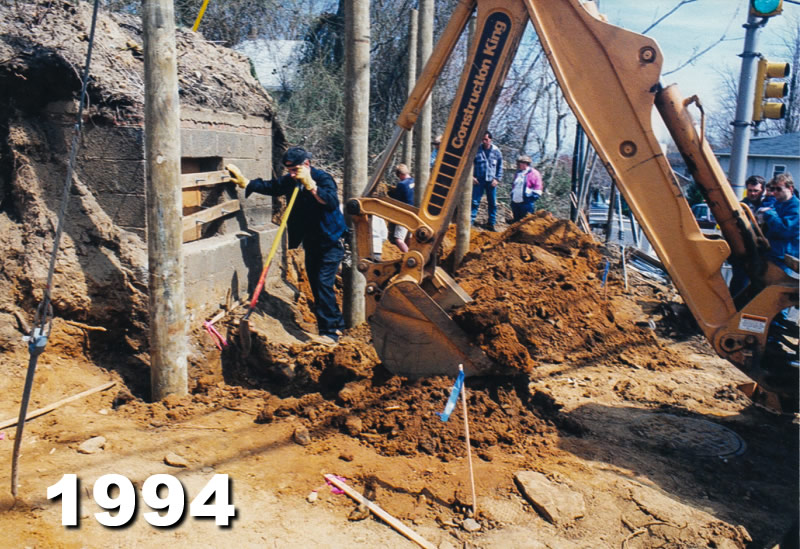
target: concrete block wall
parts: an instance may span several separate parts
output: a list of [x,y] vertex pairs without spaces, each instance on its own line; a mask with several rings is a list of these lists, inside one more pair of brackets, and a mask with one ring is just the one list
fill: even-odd
[[[255,194],[246,199],[243,190],[236,187],[234,191],[240,200],[242,211],[224,221],[215,236],[184,244],[185,278],[185,293],[189,310],[198,317],[211,315],[225,299],[226,293],[230,288],[233,299],[248,299],[257,282],[269,249],[277,232],[277,227],[271,223],[273,198]],[[215,169],[223,169],[225,164],[232,163],[238,166],[246,178],[268,177],[272,170],[272,150],[271,123],[263,118],[232,113],[183,109],[181,115],[181,148],[183,158],[220,158],[220,165]],[[270,269],[270,282],[279,277],[280,269]],[[277,252],[274,262],[282,262],[281,254]]]
[[[255,287],[270,247],[277,232],[277,227],[272,228],[244,233],[220,235],[184,244],[185,295],[190,322],[197,323],[210,316],[224,303],[230,288],[232,301],[249,300]],[[276,254],[275,265],[270,269],[269,284],[280,276],[280,254]]]
[[[183,109],[181,115],[181,148],[183,157],[196,158],[220,158],[220,164],[217,169],[222,169],[228,162],[238,166],[247,179],[272,177],[272,149],[271,122],[263,118],[233,113],[223,113],[211,111]],[[272,216],[272,198],[254,194],[245,200],[243,190],[236,188],[243,212],[238,216],[225,221],[219,232],[224,234],[246,228],[267,228]]]
[[[277,229],[272,222],[272,198],[254,194],[246,201],[243,190],[230,186],[224,190],[217,188],[209,192],[215,193],[217,203],[236,197],[240,200],[242,211],[227,218],[218,226],[215,236],[184,244],[185,280],[187,303],[191,315],[199,317],[212,315],[224,301],[229,288],[235,299],[247,299],[254,288]],[[76,170],[77,175],[91,189],[100,205],[119,227],[146,239],[145,167],[144,158],[144,134],[142,125],[121,125],[88,122],[84,125]],[[217,163],[212,169],[222,169],[226,163],[235,163],[247,178],[272,177],[272,122],[264,117],[184,108],[181,112],[181,154],[188,164],[198,164],[191,159],[202,159],[202,164]],[[68,145],[77,104],[72,102],[58,102],[48,106],[48,115],[55,133],[60,134],[58,141]],[[271,269],[270,283],[274,283],[281,270]],[[280,252],[274,261],[281,262]]]

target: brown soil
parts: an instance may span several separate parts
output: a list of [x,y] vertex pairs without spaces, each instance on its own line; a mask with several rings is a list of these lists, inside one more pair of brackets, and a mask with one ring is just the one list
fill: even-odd
[[[379,505],[441,547],[771,547],[797,514],[797,423],[752,405],[734,386],[746,379],[694,335],[679,343],[656,335],[670,319],[655,312],[681,306],[670,293],[629,272],[632,286],[626,294],[615,262],[603,289],[604,251],[569,224],[542,213],[501,233],[475,232],[471,253],[455,277],[476,299],[456,316],[475,342],[514,375],[468,379],[466,386],[481,532],[469,534],[459,527],[471,504],[460,407],[446,424],[438,418],[453,382],[448,376],[413,380],[391,375],[379,364],[365,325],[348,331],[335,348],[314,341],[302,275],[302,252],[290,254],[287,279],[297,291],[285,297],[275,288],[262,302],[262,313],[251,318],[258,337],[247,360],[238,355],[234,325],[230,325],[231,346],[220,354],[202,332],[195,333],[191,395],[146,403],[146,369],[131,369],[130,358],[94,345],[92,334],[57,319],[47,352],[41,356],[31,409],[114,378],[129,383],[68,405],[29,423],[23,448],[20,496],[15,508],[0,515],[0,528],[19,535],[15,546],[78,547],[106,545],[132,546],[222,544],[295,546],[414,546],[378,521],[347,522],[354,503],[325,489],[313,505],[304,498],[323,483],[322,472],[335,472],[361,491],[368,485]],[[156,530],[139,517],[129,529],[102,529],[90,514],[98,510],[87,494],[80,530],[61,528],[59,503],[45,499],[46,488],[66,473],[77,473],[86,487],[102,474],[121,473],[140,484],[147,476],[164,472],[179,476],[187,489],[198,488],[214,473],[230,474],[239,516],[232,529],[219,529],[190,517],[174,531]],[[536,470],[583,496],[585,515],[567,524],[551,525],[528,504],[513,481],[515,471]],[[14,330],[5,329],[3,362],[9,366],[1,415],[13,417],[19,400],[27,355]],[[95,434],[109,439],[100,455],[83,455],[74,448]],[[186,458],[190,467],[178,470],[162,463],[170,450]],[[0,443],[4,464],[10,461],[12,429]],[[730,447],[724,426],[743,439],[746,448]],[[296,444],[295,435],[304,430],[311,436],[308,445]],[[9,470],[0,471],[0,485],[8,486]]]
[[[348,522],[354,502],[325,488],[322,473],[340,474],[438,547],[634,548],[771,548],[798,516],[798,420],[756,407],[735,388],[747,378],[716,355],[696,333],[675,291],[629,272],[630,288],[625,290],[615,250],[603,249],[568,222],[540,213],[499,233],[474,231],[469,256],[454,276],[475,300],[455,313],[455,320],[505,374],[466,380],[480,532],[469,533],[461,527],[472,503],[461,408],[445,424],[439,417],[453,382],[451,376],[412,380],[389,374],[379,362],[366,325],[349,329],[334,348],[317,342],[301,251],[287,253],[285,286],[267,288],[251,321],[255,337],[250,355],[243,357],[237,343],[238,311],[218,323],[230,344],[220,352],[196,320],[190,346],[190,394],[153,403],[149,399],[149,359],[146,349],[146,250],[140,239],[116,228],[78,180],[52,292],[56,317],[46,351],[39,358],[30,407],[31,411],[113,379],[117,386],[63,406],[25,424],[17,504],[9,508],[10,468],[14,428],[0,428],[0,544],[4,547],[338,547],[415,546],[376,519]],[[0,226],[0,354],[5,373],[0,379],[0,419],[17,415],[29,356],[17,316],[29,322],[42,294],[64,166],[37,119],[15,113],[3,138]],[[0,9],[0,26],[8,30],[0,40],[0,77],[37,90],[59,90],[71,98],[85,51],[88,3],[43,2],[11,4]],[[229,474],[238,516],[229,529],[190,516],[170,530],[150,527],[141,515],[148,511],[140,496],[135,521],[126,528],[103,528],[95,519],[92,486],[100,476],[123,474],[139,488],[150,475],[162,473],[178,476],[192,498],[214,473]],[[204,42],[198,35],[179,32],[185,101],[249,113],[263,108],[241,58]],[[95,55],[96,81],[117,84],[93,87],[90,115],[112,120],[136,115],[141,105],[131,86],[140,81],[141,61],[125,41],[141,42],[139,22],[102,15],[99,29],[112,44]],[[535,470],[583,499],[584,516],[554,525],[521,495],[513,474]],[[47,500],[47,488],[73,472],[81,481],[80,528],[62,527],[60,501]],[[78,453],[77,446],[95,435],[107,438],[102,452]],[[42,62],[49,62],[63,89],[41,80]],[[448,265],[453,234],[445,238],[440,264]],[[59,98],[30,93],[30,108]],[[165,464],[169,452],[186,459],[186,468]],[[110,330],[104,333],[74,324],[75,320]],[[320,498],[313,504],[305,498],[316,488]],[[383,257],[398,257],[388,243]],[[611,269],[603,285],[606,258]]]

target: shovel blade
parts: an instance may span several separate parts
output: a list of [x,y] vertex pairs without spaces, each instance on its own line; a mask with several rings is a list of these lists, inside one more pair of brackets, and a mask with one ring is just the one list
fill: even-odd
[[458,373],[458,365],[463,364],[466,376],[489,374],[494,366],[483,352],[471,344],[467,336],[442,307],[414,281],[401,281],[387,287],[377,304],[374,312],[369,319],[375,347],[385,367],[395,374],[415,378],[439,375],[454,375]]

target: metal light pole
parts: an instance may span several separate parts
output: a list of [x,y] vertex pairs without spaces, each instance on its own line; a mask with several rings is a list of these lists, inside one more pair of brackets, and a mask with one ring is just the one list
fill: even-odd
[[757,61],[761,54],[756,51],[758,32],[766,23],[767,19],[750,14],[747,23],[743,26],[746,30],[738,90],[736,116],[733,123],[734,133],[728,176],[735,195],[739,198],[743,197],[744,186],[749,148],[750,129],[753,113],[753,107],[755,79],[757,67]]

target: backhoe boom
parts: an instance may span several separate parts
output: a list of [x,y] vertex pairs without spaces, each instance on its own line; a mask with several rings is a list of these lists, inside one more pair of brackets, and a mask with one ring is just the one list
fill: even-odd
[[[587,9],[577,0],[465,0],[459,3],[397,122],[402,129],[410,129],[473,11],[477,7],[476,32],[443,135],[443,142],[419,208],[400,206],[378,198],[355,199],[347,205],[356,225],[360,260],[358,266],[367,278],[367,312],[378,352],[388,367],[397,373],[420,376],[452,372],[452,364],[439,364],[441,353],[429,361],[423,353],[409,352],[408,345],[418,341],[421,349],[462,347],[465,337],[447,313],[471,299],[435,264],[435,253],[451,219],[458,189],[471,163],[526,25],[531,20],[564,95],[611,176],[617,184],[683,298],[716,351],[766,388],[785,394],[797,392],[797,369],[791,357],[771,354],[766,343],[771,320],[781,309],[798,304],[797,282],[764,258],[768,245],[751,217],[740,206],[707,142],[697,133],[686,105],[697,100],[683,101],[674,86],[663,88],[659,80],[663,56],[654,40],[603,22],[590,2]],[[701,232],[653,132],[651,114],[656,106],[721,226],[724,239],[708,237]],[[394,262],[372,263],[369,214],[409,227],[414,237],[404,258]],[[734,301],[719,270],[729,256],[745,266],[752,281],[748,290]],[[488,372],[492,367],[481,352],[472,347],[454,351],[470,376]],[[380,172],[366,191],[371,195]],[[391,158],[392,146],[383,157]],[[397,132],[392,145],[400,141]]]

